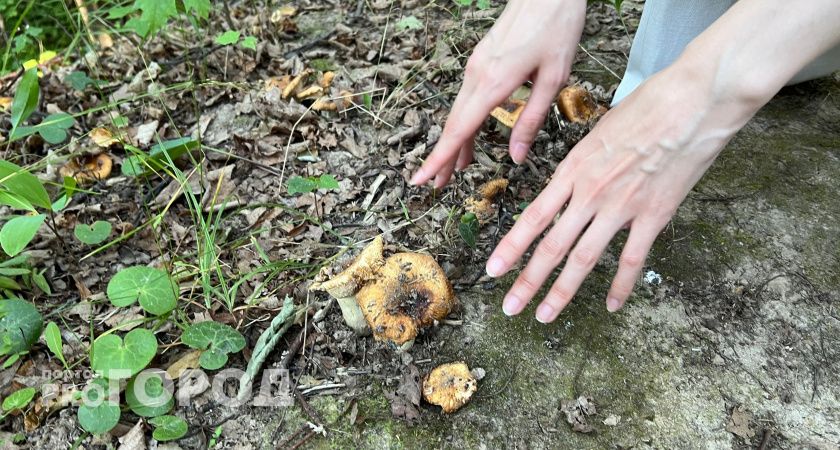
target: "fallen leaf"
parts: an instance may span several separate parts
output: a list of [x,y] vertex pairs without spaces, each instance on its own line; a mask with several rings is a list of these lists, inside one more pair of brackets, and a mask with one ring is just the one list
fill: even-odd
[[272,12],[270,19],[271,23],[277,23],[294,16],[297,14],[297,8],[291,5],[285,5],[278,8]]
[[750,438],[755,437],[755,431],[748,425],[752,419],[752,415],[742,404],[732,409],[730,418],[725,428],[729,432],[734,434],[744,439],[745,443],[750,444]]
[[108,147],[119,142],[120,141],[114,138],[110,130],[102,127],[97,127],[90,131],[89,136],[93,143],[100,147]]
[[138,127],[135,135],[135,139],[139,145],[143,146],[147,146],[151,142],[158,127],[158,120],[154,120]]
[[594,428],[587,422],[587,416],[593,415],[597,413],[594,403],[592,398],[587,396],[581,396],[574,400],[561,400],[561,412],[565,413],[567,422],[571,425],[573,430],[577,432],[586,433],[594,431]]
[[128,433],[119,438],[120,445],[117,450],[146,450],[144,427],[143,421],[141,418],[131,429]]
[[9,110],[11,106],[13,99],[12,97],[0,97],[0,110],[4,111],[5,112]]
[[195,369],[199,367],[199,361],[202,351],[200,350],[194,350],[188,352],[168,367],[166,371],[171,380],[179,379],[188,369]]

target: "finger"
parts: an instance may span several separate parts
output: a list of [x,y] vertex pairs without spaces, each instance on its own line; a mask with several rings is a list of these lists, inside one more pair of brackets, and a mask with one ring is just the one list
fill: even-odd
[[440,138],[433,151],[411,179],[411,183],[416,185],[424,183],[438,174],[450,162],[454,163],[459,151],[464,145],[476,132],[492,109],[502,102],[521,82],[517,77],[500,78],[495,73],[489,81],[482,81],[473,87],[465,80],[465,84],[457,96]]
[[639,277],[647,256],[661,228],[643,223],[634,222],[631,226],[629,237],[622,251],[619,261],[619,266],[608,294],[606,303],[608,311],[615,312],[622,307],[632,292]]
[[465,144],[461,149],[455,168],[460,171],[464,169],[472,162],[474,153],[474,145],[475,135],[473,135]]
[[592,223],[569,254],[568,258],[562,271],[537,309],[536,314],[537,320],[543,323],[551,323],[559,314],[571,301],[585,278],[591,271],[613,237],[625,220],[617,220],[610,218],[600,218],[596,216]]
[[514,315],[520,313],[565,256],[592,216],[580,211],[567,210],[562,214],[560,219],[539,243],[526,267],[519,275],[503,301],[503,311],[508,315]]
[[547,74],[537,76],[534,87],[525,107],[515,124],[511,134],[509,154],[515,163],[520,164],[524,161],[539,131],[543,127],[547,113],[552,104],[561,84],[564,80],[560,77]]
[[571,194],[571,184],[564,178],[554,176],[551,181],[542,192],[523,212],[512,228],[499,243],[491,255],[486,265],[486,271],[488,275],[495,278],[504,275],[521,257],[536,238],[546,229],[569,198]]
[[442,167],[434,179],[434,187],[437,189],[443,188],[450,180],[454,171],[456,162],[452,161]]

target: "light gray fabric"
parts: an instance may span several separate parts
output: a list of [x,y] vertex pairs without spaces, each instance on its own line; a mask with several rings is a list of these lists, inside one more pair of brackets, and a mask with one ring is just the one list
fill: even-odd
[[[644,5],[639,27],[634,38],[626,71],[612,101],[613,107],[628,95],[646,79],[671,64],[682,52],[686,45],[728,10],[737,0],[647,0]],[[808,66],[791,80],[791,84],[827,75],[840,68],[840,45],[830,51]]]

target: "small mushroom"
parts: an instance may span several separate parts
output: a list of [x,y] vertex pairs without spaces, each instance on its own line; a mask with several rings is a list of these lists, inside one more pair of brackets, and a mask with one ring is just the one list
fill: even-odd
[[422,387],[423,397],[428,403],[441,406],[444,413],[448,414],[454,412],[466,404],[477,389],[477,381],[470,371],[466,363],[462,362],[455,362],[441,365],[437,367],[424,377]]
[[591,94],[583,87],[578,85],[566,86],[561,90],[557,98],[557,104],[564,117],[571,122],[576,123],[586,123],[603,113],[602,109],[595,101]]
[[480,223],[486,223],[495,213],[493,206],[495,199],[507,189],[508,184],[508,180],[503,178],[490,180],[478,188],[478,197],[471,197],[466,199],[464,203],[465,210],[474,214]]
[[525,107],[525,101],[517,99],[509,99],[491,111],[491,115],[502,124],[509,128],[513,128],[515,124]]
[[85,183],[103,180],[107,178],[110,174],[112,169],[113,163],[112,159],[105,152],[97,155],[84,155],[71,159],[59,169],[59,174],[63,176],[75,178],[78,183]]
[[355,295],[361,286],[375,278],[378,270],[384,265],[383,252],[383,241],[381,236],[377,236],[351,263],[347,268],[337,275],[326,281],[313,284],[310,289],[317,291],[326,291],[337,300],[342,312],[343,317],[348,326],[358,334],[365,335],[368,331],[367,323],[356,299]]
[[431,256],[418,253],[397,253],[388,258],[374,281],[363,286],[356,294],[356,298],[376,340],[392,341],[402,351],[408,350],[412,345],[420,329],[431,325],[436,321],[444,319],[450,312],[456,301],[453,289],[443,270]]

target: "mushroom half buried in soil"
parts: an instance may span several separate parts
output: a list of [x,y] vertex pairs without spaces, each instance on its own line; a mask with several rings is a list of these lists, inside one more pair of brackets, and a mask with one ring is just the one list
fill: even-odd
[[464,362],[455,362],[441,365],[437,367],[424,377],[422,387],[423,398],[429,403],[441,406],[444,413],[450,413],[454,412],[466,404],[477,389],[477,380]]
[[356,294],[356,298],[376,340],[392,341],[401,351],[409,350],[420,329],[431,325],[447,316],[457,301],[452,286],[442,269],[430,255],[417,253],[397,253],[388,258],[373,281],[363,286]]
[[356,299],[355,295],[362,286],[376,277],[379,270],[385,263],[383,256],[383,241],[381,236],[377,236],[351,263],[346,269],[326,281],[313,284],[309,289],[317,291],[326,291],[338,301],[345,322],[357,333],[363,335],[368,333],[367,323]]

